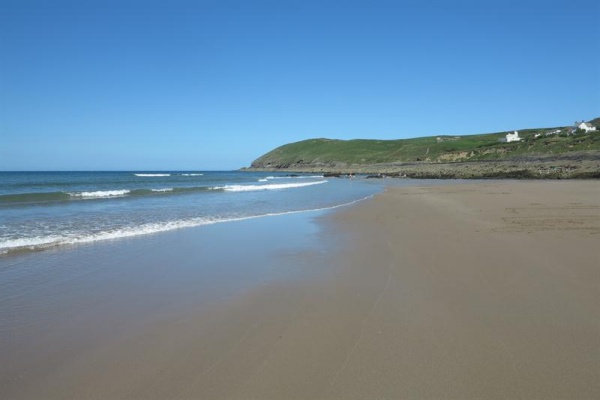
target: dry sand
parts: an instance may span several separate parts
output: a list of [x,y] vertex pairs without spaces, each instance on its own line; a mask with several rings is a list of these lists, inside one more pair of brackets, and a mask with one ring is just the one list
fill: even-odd
[[2,398],[250,399],[600,399],[600,181],[570,182],[492,182],[389,189],[374,199],[323,217],[323,239],[333,243],[330,254],[300,254],[315,272],[291,283],[269,283],[239,298],[230,298],[199,311],[173,317],[114,342],[92,347],[73,362],[15,389]]

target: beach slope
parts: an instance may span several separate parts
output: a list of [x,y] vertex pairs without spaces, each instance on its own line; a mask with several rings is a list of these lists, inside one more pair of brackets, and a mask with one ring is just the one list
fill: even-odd
[[32,373],[3,381],[4,398],[35,398],[328,399],[600,399],[600,251],[600,181],[539,182],[497,182],[447,183],[407,187],[390,187],[376,198],[318,217],[321,229],[317,235],[324,246],[279,257],[282,266],[294,262],[303,269],[296,279],[270,281],[238,296],[229,296],[197,310],[173,313],[111,341],[90,338],[87,349],[67,363],[57,363],[36,378]]
[[[326,398],[542,398],[550,399],[596,398],[600,396],[599,372],[600,364],[600,253],[597,246],[600,232],[600,184],[596,182],[494,182],[469,185],[451,185],[391,189],[373,201],[334,216],[333,223],[338,229],[354,232],[356,245],[345,258],[347,276],[356,271],[356,289],[365,302],[360,321],[352,327],[355,333],[344,360],[333,375]],[[359,284],[361,274],[368,278]]]

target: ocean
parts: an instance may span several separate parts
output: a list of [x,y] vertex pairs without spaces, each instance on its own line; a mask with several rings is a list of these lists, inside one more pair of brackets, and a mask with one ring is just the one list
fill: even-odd
[[0,172],[0,255],[41,250],[87,243],[153,234],[166,231],[261,217],[333,208],[365,199],[382,190],[382,183],[364,179],[325,178],[321,175],[228,171],[123,171],[119,172]]

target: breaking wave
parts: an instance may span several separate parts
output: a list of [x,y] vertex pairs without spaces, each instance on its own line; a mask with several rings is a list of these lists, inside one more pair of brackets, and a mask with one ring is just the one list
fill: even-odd
[[266,181],[270,180],[283,179],[317,179],[324,178],[324,176],[322,175],[289,175],[287,176],[268,176],[264,178],[262,178]]
[[164,188],[142,189],[121,189],[98,191],[66,192],[47,192],[27,193],[7,195],[0,195],[0,206],[13,206],[18,205],[22,206],[60,202],[83,200],[115,199],[119,198],[141,196],[156,195],[177,194],[206,191],[212,188],[204,186],[198,187]]
[[37,251],[65,245],[74,245],[146,235],[169,231],[177,229],[208,225],[219,223],[241,221],[265,217],[277,216],[307,212],[329,210],[347,206],[367,199],[372,197],[372,194],[363,198],[346,203],[327,207],[252,215],[248,216],[225,218],[218,218],[200,217],[184,220],[180,220],[152,223],[148,223],[133,227],[118,228],[113,230],[94,233],[67,233],[60,235],[37,236],[28,238],[8,239],[0,242],[0,254],[5,254],[29,251]]
[[313,182],[293,183],[276,184],[254,185],[228,185],[216,187],[213,189],[218,189],[230,192],[261,191],[262,190],[277,190],[310,186],[327,183],[327,180],[320,181]]
[[111,190],[107,191],[101,191],[81,192],[67,193],[68,195],[73,197],[88,198],[102,198],[121,197],[126,195],[130,193],[130,190]]
[[208,186],[142,189],[121,189],[94,191],[68,192],[48,192],[28,193],[8,195],[0,195],[0,206],[22,206],[60,202],[83,200],[117,199],[127,197],[170,195],[211,191],[242,192],[248,191],[277,190],[309,186],[326,183],[326,180],[311,182],[271,184],[251,185],[230,185],[210,187]]
[[153,173],[136,173],[133,175],[140,177],[166,177],[171,176],[171,174],[165,173],[157,173],[151,174]]

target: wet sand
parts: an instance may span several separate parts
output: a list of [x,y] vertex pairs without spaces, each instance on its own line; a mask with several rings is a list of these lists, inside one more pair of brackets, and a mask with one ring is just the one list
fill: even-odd
[[[154,278],[172,276],[152,291],[138,290],[128,303],[109,304],[88,321],[55,327],[46,335],[38,332],[43,344],[26,349],[27,339],[14,339],[23,332],[3,330],[3,336],[21,347],[9,349],[5,339],[0,351],[14,363],[0,367],[0,397],[10,399],[107,399],[440,399],[522,398],[527,399],[583,399],[600,398],[600,182],[521,182],[492,182],[414,187],[389,187],[385,193],[363,203],[318,217],[319,231],[300,229],[301,234],[282,236],[300,224],[291,220],[264,227],[262,233],[273,240],[305,240],[304,246],[279,247],[265,267],[252,269],[242,280],[240,267],[227,271],[227,279],[214,279],[216,291],[226,294],[200,301],[194,295],[189,276],[196,276],[198,285],[208,279],[174,264],[162,271],[176,253],[167,253],[153,265]],[[177,244],[184,238],[187,260],[198,256],[191,233],[177,233]],[[155,294],[172,295],[147,308],[136,303]],[[112,290],[112,298],[136,285],[136,276],[127,274],[129,284]],[[154,245],[134,249],[143,260]],[[90,304],[99,299],[106,302],[101,293],[85,298]],[[61,340],[61,334],[74,334],[78,340]],[[77,304],[77,293],[62,301]],[[242,251],[237,259],[258,257]],[[116,258],[137,253],[116,251]],[[247,282],[239,288],[230,289],[235,281]],[[106,288],[124,280],[107,280]],[[17,300],[6,299],[3,310]],[[139,282],[146,289],[150,278]],[[246,225],[246,233],[257,225]],[[175,295],[182,286],[185,294]]]

